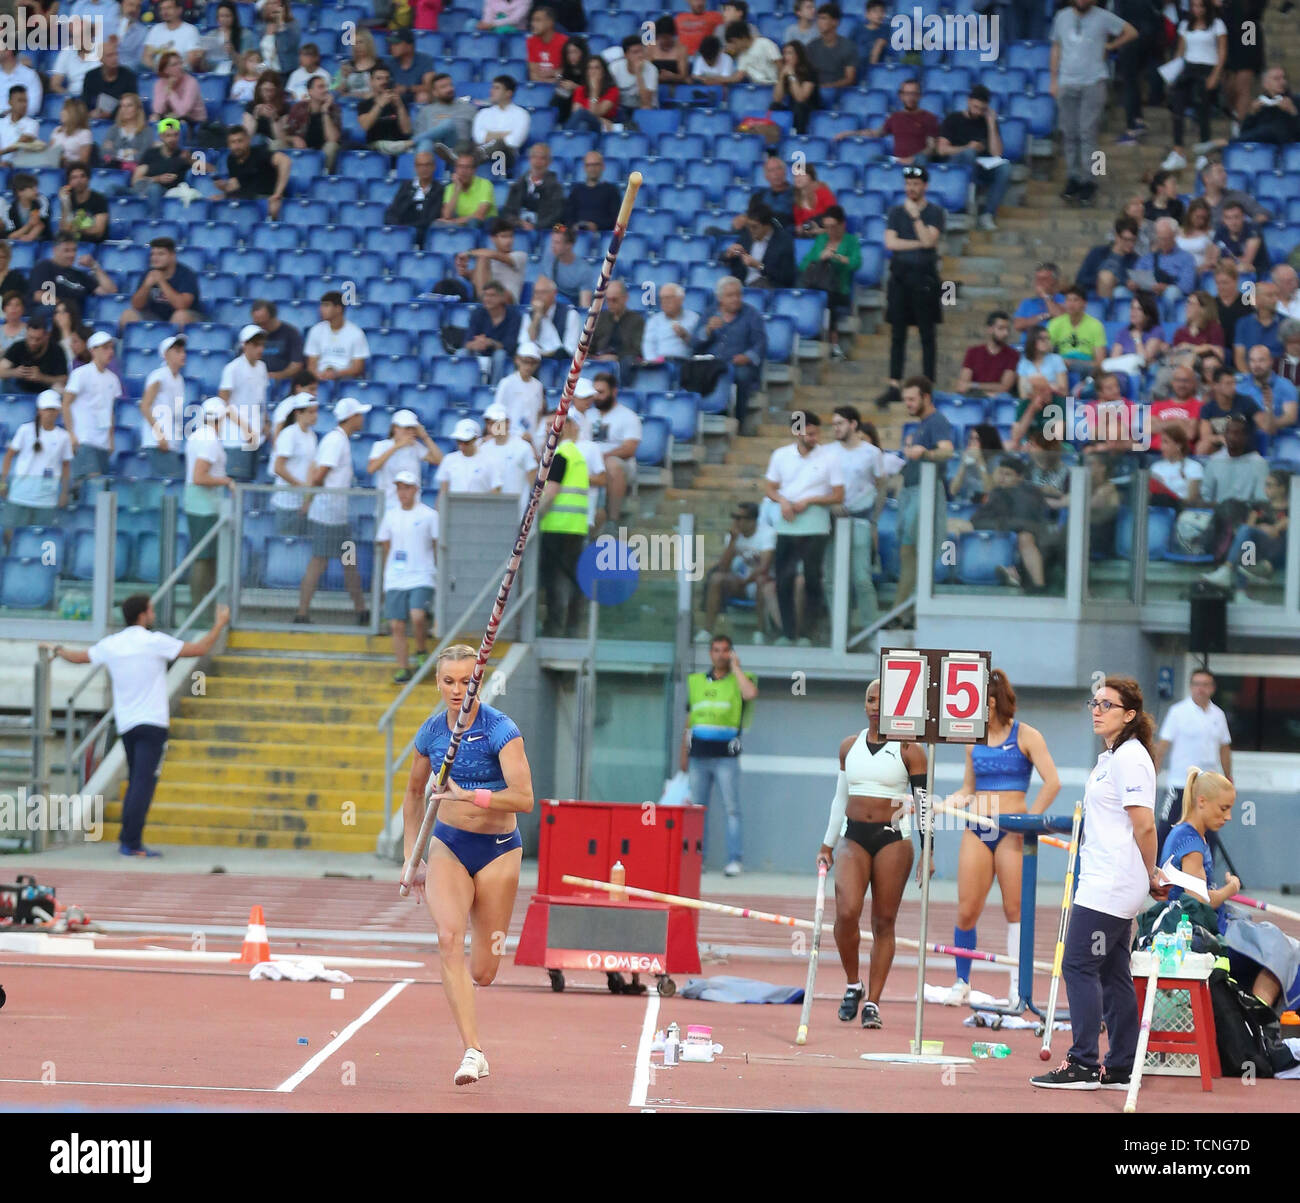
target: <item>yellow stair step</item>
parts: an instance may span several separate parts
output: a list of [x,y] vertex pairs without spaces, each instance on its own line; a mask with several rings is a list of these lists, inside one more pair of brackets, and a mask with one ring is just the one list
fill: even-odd
[[[201,717],[181,717],[171,720],[172,738],[180,740],[200,739],[219,742],[256,745],[270,743],[294,745],[292,755],[298,763],[320,763],[326,747],[332,763],[337,748],[363,749],[374,748],[377,756],[382,756],[384,740],[371,721],[330,725],[326,728],[316,721],[217,721]],[[399,749],[416,733],[420,723],[410,723],[395,730],[395,743]]]
[[[357,812],[368,810],[377,813],[382,809],[380,798],[383,789],[358,791],[345,787],[317,789],[277,786],[210,784],[201,779],[163,776],[156,786],[155,799],[184,804],[207,804],[249,809],[265,806],[328,813],[336,816],[345,813],[345,803],[351,803]],[[394,782],[394,795],[400,797],[406,784]],[[125,782],[120,793],[125,794]]]
[[[389,666],[385,679],[373,682],[365,681],[337,680],[332,673],[325,679],[303,678],[299,679],[225,675],[211,676],[206,680],[202,697],[216,701],[235,699],[263,701],[280,700],[289,704],[333,702],[346,705],[360,698],[368,706],[379,700],[386,710],[403,687],[390,679],[396,666]],[[428,709],[440,700],[432,673],[413,691],[405,705],[413,704]]]
[[[255,723],[286,722],[298,724],[356,725],[369,727],[376,739],[381,738],[374,725],[392,702],[391,696],[376,696],[363,692],[350,702],[302,702],[246,696],[220,700],[210,697],[182,698],[176,711],[180,719],[198,719],[215,723],[240,721]],[[416,730],[434,707],[429,702],[414,693],[398,712],[396,725],[400,729]]]
[[149,846],[207,846],[359,853],[374,853],[377,836],[363,833],[343,834],[240,829],[196,826],[163,825],[153,822],[152,817],[145,831]]
[[[174,754],[185,745],[179,741],[169,746],[160,781],[191,781],[207,783],[217,786],[244,786],[264,789],[281,788],[319,791],[323,789],[351,790],[356,795],[382,792],[384,777],[380,760],[376,759],[370,769],[326,767],[315,766],[290,767],[234,762],[220,762],[198,758],[185,759]],[[400,776],[404,783],[407,774],[403,772]]]
[[[231,651],[263,651],[362,654],[380,655],[391,654],[391,639],[387,634],[376,636],[361,634],[322,633],[310,630],[287,632],[271,632],[251,630],[235,630],[230,633],[227,649]],[[466,642],[477,648],[484,632],[466,632],[453,642]]]
[[[306,748],[299,742],[285,742],[269,738],[255,743],[218,736],[197,720],[173,720],[165,764],[181,761],[194,762],[213,767],[272,766],[287,771],[321,766],[322,759],[316,746]],[[371,729],[372,740],[368,743],[341,745],[331,740],[328,763],[331,769],[383,771],[384,740],[380,733]],[[399,751],[411,736],[407,735],[394,745]],[[182,722],[189,723],[189,728],[177,730]]]
[[[151,840],[155,826],[244,831],[263,831],[320,835],[361,835],[369,838],[372,846],[383,829],[382,815],[357,813],[353,824],[343,824],[337,815],[269,806],[247,809],[241,807],[185,804],[157,798],[150,809],[148,825]],[[106,805],[105,821],[116,823],[121,820],[121,803]]]

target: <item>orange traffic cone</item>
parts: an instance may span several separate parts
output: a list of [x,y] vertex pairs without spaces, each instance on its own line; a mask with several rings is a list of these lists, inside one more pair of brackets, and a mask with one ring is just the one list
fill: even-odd
[[240,956],[231,959],[231,963],[254,964],[269,961],[271,957],[268,938],[261,905],[253,905],[251,909],[247,931]]

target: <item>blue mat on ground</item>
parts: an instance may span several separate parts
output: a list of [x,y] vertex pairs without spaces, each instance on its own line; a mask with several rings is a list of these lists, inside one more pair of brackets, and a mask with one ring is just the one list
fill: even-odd
[[804,990],[799,987],[780,986],[758,980],[726,976],[717,976],[708,978],[691,978],[679,992],[683,998],[727,1003],[774,1004],[796,1004],[803,1002]]

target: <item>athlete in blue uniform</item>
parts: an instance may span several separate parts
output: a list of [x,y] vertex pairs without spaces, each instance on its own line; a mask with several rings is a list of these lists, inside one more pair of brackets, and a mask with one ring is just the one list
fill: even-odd
[[[1061,782],[1041,732],[1015,718],[1016,695],[1004,671],[995,668],[989,675],[988,743],[968,746],[962,792],[947,802],[985,815],[1025,814],[1027,793],[1034,768],[1043,782],[1028,813],[1045,813],[1058,793]],[[958,911],[953,943],[956,948],[977,948],[976,926],[995,876],[998,880],[1007,926],[1007,950],[1012,959],[1019,957],[1022,836],[975,825],[968,827],[961,839],[958,872]],[[969,1002],[971,960],[957,958],[957,980],[944,1000],[946,1005],[959,1006]],[[1012,970],[1008,998],[1013,1005],[1019,995],[1017,972]]]
[[[534,802],[530,769],[519,729],[506,714],[476,701],[457,751],[453,771],[443,790],[432,795],[440,805],[429,847],[429,862],[420,861],[413,884],[416,894],[426,902],[437,929],[444,990],[466,1052],[453,1081],[464,1086],[489,1075],[478,1034],[472,987],[491,985],[497,973],[516,896],[522,853],[522,841],[514,815],[531,812]],[[447,710],[428,719],[416,735],[414,760],[404,799],[405,858],[409,860],[423,818],[425,791],[430,778],[442,764],[472,673],[477,651],[463,644],[444,649],[436,665],[437,684]],[[466,925],[473,931],[469,965],[463,955]]]

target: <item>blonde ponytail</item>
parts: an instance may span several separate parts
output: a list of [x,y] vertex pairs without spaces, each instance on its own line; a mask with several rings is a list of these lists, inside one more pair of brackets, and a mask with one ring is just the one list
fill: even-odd
[[1230,791],[1235,788],[1226,777],[1218,773],[1201,770],[1193,765],[1189,770],[1184,791],[1180,821],[1185,822],[1189,821],[1195,809],[1195,805],[1197,797],[1219,796],[1226,790]]

